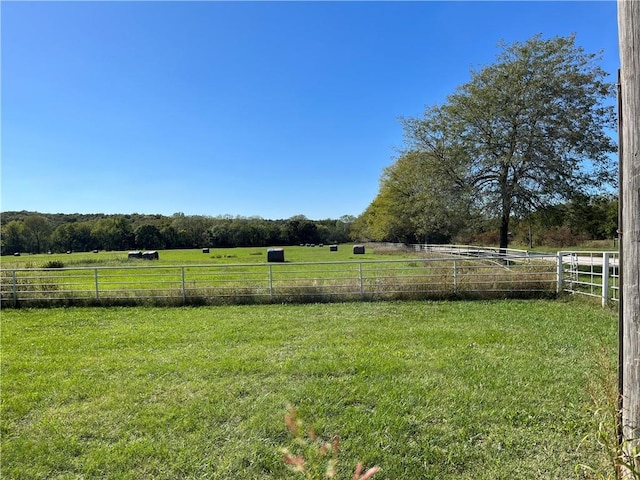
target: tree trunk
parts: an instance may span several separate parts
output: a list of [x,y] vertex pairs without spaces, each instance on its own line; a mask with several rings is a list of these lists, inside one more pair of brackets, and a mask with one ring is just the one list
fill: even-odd
[[[633,447],[640,447],[640,121],[640,20],[640,1],[618,0],[618,21],[620,56],[620,113],[621,125],[620,166],[621,180],[620,189],[622,246],[623,260],[622,264],[621,339],[621,367],[622,407],[621,416],[624,447],[627,452],[631,452]],[[637,460],[635,468],[640,468]]]
[[501,214],[500,235],[500,249],[505,249],[508,247],[509,225],[510,214],[506,213]]

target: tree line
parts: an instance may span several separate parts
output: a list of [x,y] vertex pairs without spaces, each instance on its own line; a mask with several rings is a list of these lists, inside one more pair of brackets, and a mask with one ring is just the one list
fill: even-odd
[[280,220],[268,220],[258,217],[205,216],[176,213],[171,216],[138,214],[118,215],[47,214],[35,212],[3,212],[1,223],[1,255],[11,255],[15,253],[35,253],[104,250],[117,251],[137,249],[166,249],[216,247],[234,247],[332,243],[343,243],[351,240],[351,226],[356,217],[346,215],[337,219],[311,220],[302,215]]
[[[43,214],[35,212],[2,212],[0,245],[2,256],[17,253],[31,253],[104,250],[158,249],[218,247],[237,247],[309,244],[325,244],[364,241],[406,243],[449,243],[499,245],[499,218],[472,217],[460,218],[455,227],[451,221],[427,232],[412,227],[411,211],[378,204],[382,201],[380,196],[358,217],[344,215],[337,220],[331,219],[315,221],[300,215],[280,220],[266,220],[258,217],[204,216],[191,216],[178,213],[171,216],[134,214],[127,215],[77,214]],[[617,236],[618,214],[618,199],[616,195],[577,196],[567,203],[547,207],[512,221],[511,241],[522,246],[537,246],[542,245],[560,248],[577,245],[584,241],[612,239]]]
[[[592,240],[611,240],[617,238],[618,222],[618,196],[611,194],[577,196],[570,201],[559,205],[550,206],[511,220],[511,228],[508,233],[509,242],[523,248],[542,246],[557,248],[577,246]],[[403,243],[450,244],[448,243],[496,246],[500,245],[500,219],[496,217],[465,215],[457,214],[448,218],[443,215],[441,224],[424,230],[415,227],[413,223],[421,220],[411,216],[410,211],[394,208],[399,204],[387,203],[389,199],[379,195],[363,214],[356,219],[351,228],[352,236],[366,241]]]

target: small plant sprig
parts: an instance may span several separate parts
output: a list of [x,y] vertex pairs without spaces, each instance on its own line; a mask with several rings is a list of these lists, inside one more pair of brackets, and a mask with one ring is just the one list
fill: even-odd
[[[301,475],[303,479],[311,480],[332,479],[338,476],[339,436],[334,436],[331,441],[326,441],[319,437],[312,426],[306,427],[294,406],[288,406],[285,416],[285,425],[293,436],[296,444],[302,453],[294,454],[287,448],[282,448],[283,459],[291,471]],[[377,466],[370,468],[363,473],[363,464],[359,461],[351,480],[369,480],[380,470]]]

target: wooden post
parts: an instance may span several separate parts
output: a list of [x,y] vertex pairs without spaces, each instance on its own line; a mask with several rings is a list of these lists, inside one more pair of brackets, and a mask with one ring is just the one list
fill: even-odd
[[[621,324],[621,368],[622,404],[621,417],[624,448],[627,453],[640,446],[640,120],[640,0],[618,0],[618,21],[620,60],[620,155],[620,170],[621,180],[620,187],[621,223],[620,228],[622,237],[621,248],[624,258],[621,268],[622,275]],[[636,460],[636,468],[640,467]]]

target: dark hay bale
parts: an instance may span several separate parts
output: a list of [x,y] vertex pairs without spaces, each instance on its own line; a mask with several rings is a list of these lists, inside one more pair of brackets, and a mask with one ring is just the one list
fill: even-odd
[[271,248],[267,250],[267,261],[270,262],[284,262],[284,249],[280,248]]
[[157,251],[146,251],[142,253],[142,258],[148,260],[159,260],[159,255]]

